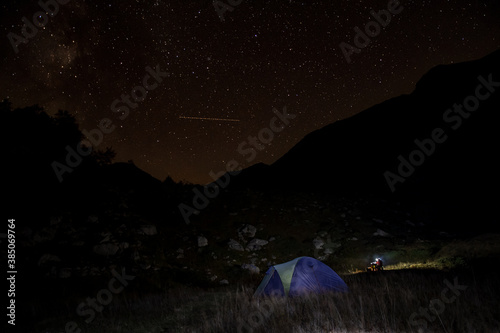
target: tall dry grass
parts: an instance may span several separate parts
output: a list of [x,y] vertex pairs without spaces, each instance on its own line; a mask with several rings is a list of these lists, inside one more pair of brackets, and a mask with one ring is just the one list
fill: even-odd
[[[236,290],[232,289],[212,291],[188,288],[180,288],[160,294],[147,295],[128,293],[108,307],[101,316],[89,325],[81,324],[82,332],[290,332],[483,332],[494,332],[500,329],[500,308],[497,301],[500,290],[496,275],[479,274],[469,271],[456,273],[422,270],[408,270],[343,276],[350,289],[348,293],[333,293],[296,298],[252,298],[254,286],[239,286]],[[411,319],[412,314],[428,308],[431,300],[440,299],[446,287],[445,279],[453,284],[455,277],[460,285],[466,285],[467,289],[462,291],[437,314],[428,309],[431,320],[419,315],[418,320]],[[445,294],[450,300],[453,293],[448,290]],[[46,328],[43,332],[56,332]]]

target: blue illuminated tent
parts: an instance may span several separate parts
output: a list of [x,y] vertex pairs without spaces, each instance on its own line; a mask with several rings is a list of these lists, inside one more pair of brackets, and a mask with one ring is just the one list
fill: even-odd
[[272,266],[268,269],[265,276],[255,292],[253,297],[260,296],[295,296],[314,293],[321,293],[331,291],[335,291],[344,292],[348,291],[348,287],[338,274],[333,271],[330,267],[318,260],[310,257],[299,257],[288,262]]

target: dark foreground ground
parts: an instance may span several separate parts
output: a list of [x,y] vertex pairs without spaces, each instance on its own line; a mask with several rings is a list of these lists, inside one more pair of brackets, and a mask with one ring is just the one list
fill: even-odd
[[492,261],[486,260],[473,266],[447,271],[422,269],[387,270],[381,273],[361,273],[342,276],[350,288],[350,292],[343,294],[331,294],[295,299],[251,299],[261,276],[255,276],[243,285],[204,289],[172,286],[167,290],[140,290],[135,286],[144,286],[138,281],[130,280],[130,285],[112,296],[107,305],[100,307],[85,306],[81,303],[92,304],[92,297],[107,302],[109,281],[96,281],[103,289],[93,288],[95,296],[88,298],[90,286],[79,290],[62,285],[46,286],[38,298],[28,302],[18,317],[19,332],[86,332],[188,332],[497,332],[500,327],[500,310],[498,300],[500,296],[499,265]]
[[[19,223],[19,265],[16,283],[16,327],[8,326],[5,331],[50,333],[71,332],[155,333],[180,332],[498,332],[500,327],[498,299],[500,295],[500,234],[476,229],[474,234],[430,222],[426,210],[374,200],[350,200],[320,195],[290,193],[269,195],[259,192],[251,192],[219,198],[188,225],[172,219],[150,218],[132,204],[136,201],[120,195],[106,197],[117,201],[105,202],[90,216],[86,207],[82,213],[68,207],[28,228]],[[301,255],[311,256],[323,261],[343,277],[350,289],[347,294],[330,294],[297,299],[252,300],[252,295],[270,264],[285,262]],[[365,265],[378,256],[383,256],[387,270],[380,274],[363,272]],[[257,241],[265,241],[261,247],[250,247]],[[229,245],[235,242],[242,246],[239,250]],[[260,269],[253,273],[244,267]]]

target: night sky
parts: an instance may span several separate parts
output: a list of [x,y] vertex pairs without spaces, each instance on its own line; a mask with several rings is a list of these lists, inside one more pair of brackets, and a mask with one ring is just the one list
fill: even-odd
[[[309,132],[356,113],[390,98],[411,92],[419,78],[434,66],[471,60],[485,56],[500,47],[500,5],[498,0],[478,1],[400,1],[398,14],[391,14],[391,21],[358,53],[353,53],[349,64],[340,47],[341,42],[354,46],[355,26],[363,30],[368,22],[375,20],[370,11],[388,10],[388,1],[244,1],[224,13],[222,22],[211,0],[190,1],[130,0],[103,1],[61,0],[54,16],[35,16],[42,9],[36,0],[2,1],[1,32],[0,99],[9,98],[15,108],[38,104],[54,115],[61,108],[76,116],[82,130],[94,130],[103,118],[109,118],[115,127],[97,148],[113,147],[117,154],[116,161],[133,160],[136,165],[161,180],[170,175],[175,179],[204,184],[210,181],[209,172],[225,170],[227,162],[234,159],[246,167],[258,162],[273,163]],[[284,108],[296,117],[249,161],[237,151],[239,145],[268,126],[274,116],[273,109],[281,112]],[[37,33],[25,28],[26,38],[22,34],[23,16],[32,24],[34,15],[40,26]],[[145,80],[149,91],[143,97],[145,75],[157,69],[161,72],[159,79]],[[115,102],[133,93],[138,101]],[[53,4],[46,11],[55,11]],[[240,1],[223,1],[235,4]]]

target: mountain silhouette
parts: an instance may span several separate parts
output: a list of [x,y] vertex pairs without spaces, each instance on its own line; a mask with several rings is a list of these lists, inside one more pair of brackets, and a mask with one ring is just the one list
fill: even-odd
[[399,96],[373,106],[349,118],[330,124],[307,135],[283,156],[272,165],[255,167],[244,170],[232,180],[234,187],[276,188],[326,192],[341,195],[373,195],[391,199],[429,203],[438,212],[438,218],[447,220],[473,218],[491,219],[491,215],[487,212],[495,207],[498,197],[499,179],[498,172],[500,164],[496,155],[499,140],[500,84],[500,49],[478,60],[434,67],[417,82],[415,90],[411,94]]

